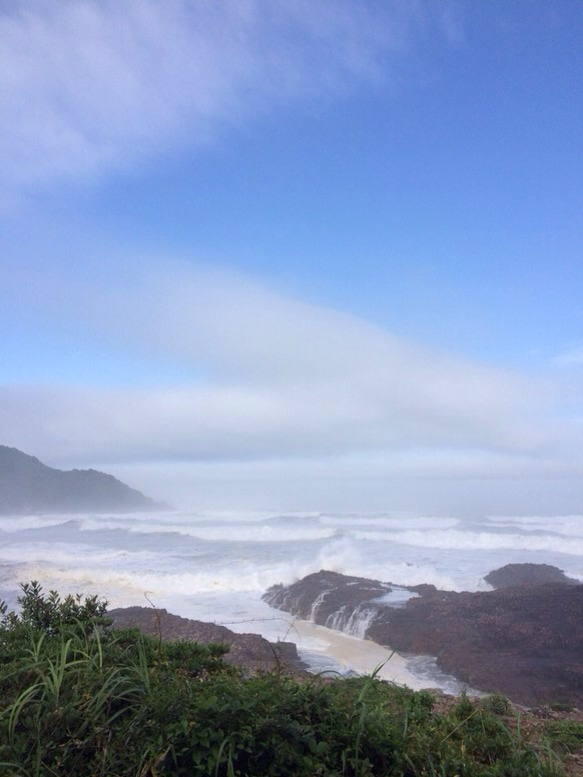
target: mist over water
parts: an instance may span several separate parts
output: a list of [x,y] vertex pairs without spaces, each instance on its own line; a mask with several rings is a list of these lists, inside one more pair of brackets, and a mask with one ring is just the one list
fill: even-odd
[[553,564],[583,582],[583,517],[574,515],[548,518],[532,516],[512,517],[496,516],[465,520],[424,516],[414,518],[385,514],[366,515],[235,513],[185,513],[169,512],[125,515],[74,515],[16,516],[0,518],[0,597],[14,606],[21,582],[39,580],[47,591],[54,588],[63,593],[97,594],[108,599],[112,607],[135,605],[163,607],[182,616],[225,624],[234,630],[258,632],[273,640],[294,638],[292,617],[267,606],[260,597],[269,586],[278,583],[288,584],[321,568],[405,585],[431,583],[445,590],[488,590],[484,575],[507,563],[528,562]]

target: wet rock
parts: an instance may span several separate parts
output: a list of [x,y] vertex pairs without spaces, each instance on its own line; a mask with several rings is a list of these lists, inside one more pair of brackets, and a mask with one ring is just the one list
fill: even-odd
[[583,586],[563,583],[515,586],[488,592],[447,592],[424,586],[405,589],[417,594],[400,606],[392,605],[385,594],[399,587],[386,583],[344,576],[328,571],[309,576],[288,587],[276,586],[263,596],[269,604],[322,625],[348,631],[358,623],[365,626],[360,635],[404,653],[435,656],[439,667],[472,687],[489,692],[501,692],[515,701],[529,706],[560,701],[579,706],[583,705]]
[[280,669],[293,673],[303,671],[304,665],[299,658],[295,644],[288,642],[272,643],[257,634],[238,634],[221,625],[184,618],[167,612],[167,610],[136,606],[108,611],[107,615],[112,621],[112,628],[139,628],[142,633],[167,641],[190,641],[202,643],[218,643],[228,645],[229,650],[225,657],[227,663],[245,668],[250,672]]
[[559,568],[545,564],[523,563],[521,564],[509,564],[489,573],[484,579],[495,588],[500,588],[518,585],[541,585],[549,583],[563,583],[577,586],[578,581],[569,577]]
[[392,589],[388,584],[363,578],[347,576],[335,572],[323,571],[310,575],[290,586],[276,585],[269,589],[262,598],[272,606],[292,613],[303,620],[312,620],[321,625],[327,625],[332,629],[331,620],[337,618],[343,607],[346,612],[356,610],[363,602],[375,608],[374,600],[381,597]]

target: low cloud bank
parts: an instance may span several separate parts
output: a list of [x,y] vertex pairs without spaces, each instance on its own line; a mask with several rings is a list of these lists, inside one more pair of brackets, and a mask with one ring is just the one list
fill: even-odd
[[151,459],[241,460],[346,454],[352,451],[441,450],[451,458],[451,450],[529,457],[539,455],[550,442],[548,423],[543,423],[545,392],[522,376],[428,351],[396,337],[356,317],[286,297],[239,275],[167,262],[137,276],[131,295],[95,278],[85,293],[71,278],[65,291],[46,294],[43,314],[68,319],[111,345],[158,357],[165,356],[202,372],[206,377],[187,386],[100,390],[95,388],[12,386],[1,388],[1,425],[6,439],[41,452],[58,447],[70,460]]
[[100,342],[101,346],[164,363],[165,358],[202,377],[172,386],[161,373],[158,384],[141,388],[99,388],[89,385],[5,385],[0,388],[0,426],[4,442],[34,454],[56,466],[93,466],[107,470],[151,495],[185,505],[357,509],[409,508],[478,510],[577,510],[580,498],[581,449],[576,421],[553,420],[553,397],[547,385],[524,375],[440,354],[396,337],[358,317],[294,299],[239,274],[167,260],[125,264],[124,277],[113,282],[111,268],[84,266],[82,275],[56,279],[38,269],[35,278],[47,290],[44,296],[21,286],[20,299],[37,315]]

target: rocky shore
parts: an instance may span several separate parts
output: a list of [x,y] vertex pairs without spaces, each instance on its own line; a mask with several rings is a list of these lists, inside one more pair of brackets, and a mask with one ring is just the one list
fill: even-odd
[[[471,687],[487,692],[500,692],[516,703],[531,707],[560,703],[583,708],[583,585],[567,578],[558,570],[544,565],[509,565],[488,575],[489,582],[500,587],[490,591],[473,593],[441,591],[430,585],[407,587],[325,571],[310,575],[289,586],[274,586],[263,596],[270,605],[305,620],[375,642],[406,655],[435,657],[439,668]],[[238,634],[223,626],[180,617],[159,608],[130,607],[109,611],[114,627],[138,627],[145,633],[166,640],[182,640],[223,643],[229,646],[226,661],[252,672],[279,669],[299,674],[306,669],[293,642],[272,643],[257,634]]]
[[498,571],[491,583],[503,586],[488,592],[446,592],[429,585],[406,587],[324,571],[308,576],[289,586],[274,586],[263,596],[270,605],[321,625],[345,631],[407,654],[436,656],[438,667],[470,686],[484,691],[504,693],[515,702],[529,706],[561,702],[581,707],[583,703],[583,586],[542,565],[511,565]]
[[242,667],[250,673],[280,669],[292,674],[303,672],[305,666],[299,657],[295,644],[284,641],[273,643],[256,634],[238,634],[221,625],[184,618],[170,613],[164,609],[136,606],[110,610],[107,614],[114,628],[136,627],[145,634],[167,641],[180,640],[204,643],[220,643],[228,646],[229,650],[225,657],[227,663]]

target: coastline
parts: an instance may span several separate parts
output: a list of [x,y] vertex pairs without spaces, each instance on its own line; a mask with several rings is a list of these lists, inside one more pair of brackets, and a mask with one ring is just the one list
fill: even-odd
[[[400,607],[387,602],[387,592],[399,587],[381,581],[354,577],[324,570],[307,576],[289,586],[273,586],[263,598],[268,604],[298,617],[360,637],[366,635],[368,641],[397,650],[406,663],[394,668],[388,665],[389,676],[399,677],[402,667],[407,673],[406,683],[414,688],[433,685],[454,694],[463,690],[501,693],[513,701],[526,706],[560,703],[581,706],[583,687],[583,667],[581,656],[583,585],[575,581],[539,582],[537,576],[546,577],[552,570],[542,565],[508,565],[497,572],[508,578],[508,585],[486,592],[456,592],[440,591],[428,585],[406,589],[416,595]],[[340,661],[348,664],[355,658],[348,641],[338,642],[328,635],[328,651],[339,653]],[[364,664],[364,671],[372,671],[391,654],[374,651],[372,661]],[[521,584],[515,578],[526,576],[535,579]]]
[[[288,638],[295,643],[300,655],[307,654],[304,659],[308,664],[310,655],[316,655],[322,671],[337,671],[338,665],[348,672],[352,671],[358,674],[371,674],[375,671],[380,678],[418,690],[417,684],[422,681],[407,670],[407,660],[401,655],[374,642],[344,634],[306,620],[295,620]],[[422,687],[439,687],[437,683],[431,684],[424,682]]]
[[[353,672],[360,675],[377,673],[378,678],[408,687],[413,690],[430,689],[441,690],[446,693],[457,693],[466,687],[453,677],[447,675],[447,682],[443,683],[425,674],[417,674],[410,670],[411,659],[368,639],[363,639],[345,634],[316,624],[310,621],[298,619],[294,621],[287,639],[294,642],[302,658],[310,667],[311,671],[348,673]],[[481,693],[473,689],[467,689],[472,696]]]

